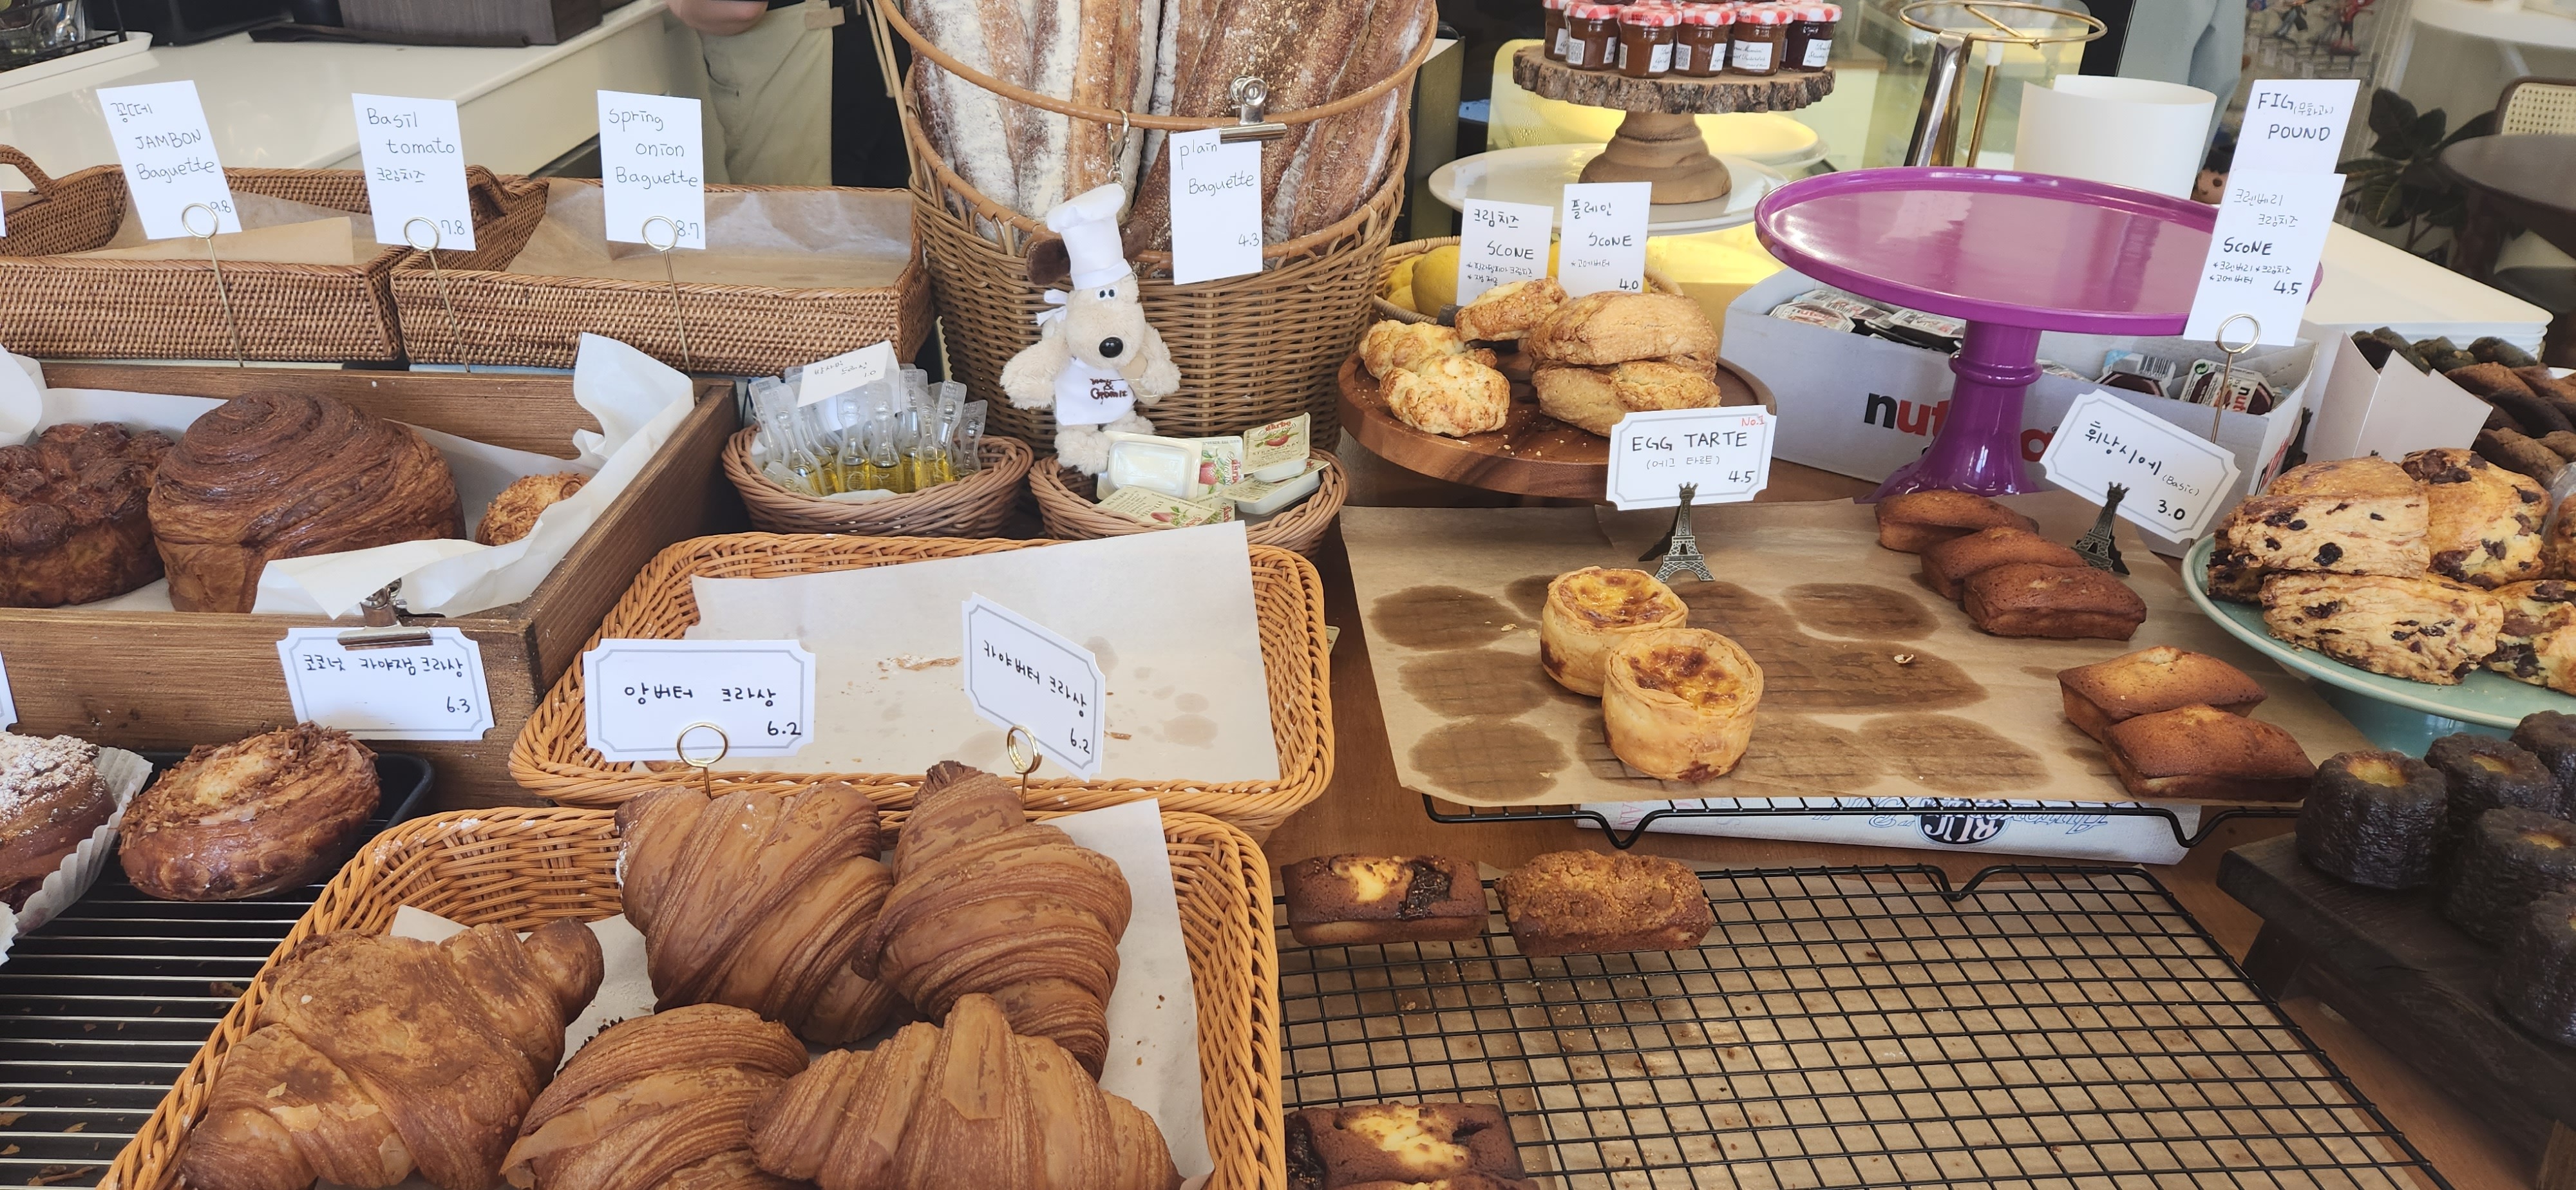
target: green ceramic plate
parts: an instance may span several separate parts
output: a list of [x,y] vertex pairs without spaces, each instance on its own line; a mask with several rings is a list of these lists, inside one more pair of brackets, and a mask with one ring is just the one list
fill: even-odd
[[2216,539],[2212,536],[2195,543],[2184,559],[2183,576],[2192,600],[2220,627],[2291,671],[2382,702],[2467,723],[2512,730],[2526,715],[2545,710],[2576,713],[2576,698],[2482,669],[2473,672],[2459,686],[2440,686],[2384,676],[2338,662],[2311,650],[2294,647],[2269,635],[2257,607],[2214,599],[2206,592],[2206,570]]

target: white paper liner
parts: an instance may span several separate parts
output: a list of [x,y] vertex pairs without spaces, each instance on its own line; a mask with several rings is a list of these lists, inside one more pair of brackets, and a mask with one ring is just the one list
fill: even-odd
[[0,963],[5,963],[15,936],[37,929],[79,900],[89,890],[113,854],[117,832],[128,803],[142,788],[153,772],[150,762],[133,752],[102,747],[94,766],[109,787],[115,807],[108,819],[69,855],[24,904],[14,912],[0,904]]

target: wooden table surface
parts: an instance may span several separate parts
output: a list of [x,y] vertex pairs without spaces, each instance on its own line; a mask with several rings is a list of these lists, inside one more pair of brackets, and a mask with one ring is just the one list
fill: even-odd
[[[1330,662],[1336,769],[1324,796],[1281,826],[1263,846],[1274,866],[1321,854],[1439,852],[1468,855],[1495,866],[1513,867],[1542,852],[1572,849],[1609,850],[1600,831],[1565,822],[1441,824],[1427,818],[1421,796],[1399,786],[1348,570],[1337,532],[1315,559],[1326,586],[1326,621],[1344,630]],[[2310,998],[2288,1002],[2287,1012],[2456,1188],[2467,1190],[2530,1186],[2535,1172],[2495,1134],[2357,1029]],[[1800,866],[1900,863],[1937,865],[1957,879],[2010,857],[1771,840],[1711,838],[1649,833],[1635,849],[1696,862],[1742,866]],[[2286,821],[2226,823],[2179,865],[2149,869],[2232,955],[2241,959],[2262,923],[2213,884],[2219,859],[2227,849],[2289,829]],[[1874,486],[1789,463],[1777,462],[1764,500],[1847,499]],[[1414,486],[1386,503],[1447,503],[1439,494]],[[1407,487],[1381,480],[1369,488]]]

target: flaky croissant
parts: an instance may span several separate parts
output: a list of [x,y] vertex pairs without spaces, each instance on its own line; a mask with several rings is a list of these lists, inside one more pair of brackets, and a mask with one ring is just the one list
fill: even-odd
[[942,1029],[922,1022],[908,1025],[870,1052],[827,1053],[753,1109],[752,1150],[762,1171],[836,1190],[1169,1190],[1180,1181],[1155,1121],[1128,1101],[1102,1091],[1063,1048],[1046,1039],[1014,1035],[994,998],[974,993],[960,997]]
[[649,975],[662,1009],[701,1003],[730,1004],[785,1024],[809,1043],[829,1046],[856,1040],[884,1026],[903,1006],[893,993],[852,972],[848,962],[894,882],[877,857],[881,847],[876,806],[843,782],[829,782],[792,794],[738,792],[711,799],[694,788],[667,787],[629,801],[619,810],[625,914],[646,938]]
[[745,1009],[708,1004],[682,1007],[614,1025],[584,1046],[529,1111],[503,1168],[510,1185],[528,1190],[794,1190],[795,1184],[760,1172],[753,1164],[749,1141],[749,1111],[806,1066],[806,1050],[788,1030]]
[[944,1016],[968,993],[993,995],[1018,1034],[1050,1038],[1071,1053],[1096,1077],[1107,1050],[1106,1003],[1118,972],[1117,946],[1132,912],[1127,882],[1113,860],[1076,844],[1060,829],[1028,822],[1019,795],[1000,779],[961,764],[945,761],[931,768],[901,835],[896,858],[898,880],[851,962],[857,972],[883,981],[928,1016]]
[[199,417],[161,461],[149,498],[150,524],[167,573],[172,604],[179,611],[251,612],[261,574],[271,560],[355,550],[414,540],[461,537],[463,527],[457,491],[445,458],[410,427],[365,413],[328,397],[264,392],[232,400]]
[[590,1001],[602,976],[602,952],[590,928],[560,919],[533,932],[524,942],[502,926],[478,926],[440,943],[347,931],[322,935],[303,944],[274,970],[253,1032],[229,1051],[216,1073],[206,1112],[179,1152],[178,1172],[194,1190],[304,1190],[319,1177],[349,1187],[390,1187],[415,1173],[444,1190],[491,1190],[522,1118],[562,1058],[564,1028]]

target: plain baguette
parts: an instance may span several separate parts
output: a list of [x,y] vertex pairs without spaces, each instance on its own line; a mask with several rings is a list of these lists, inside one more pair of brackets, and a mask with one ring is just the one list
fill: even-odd
[[[1179,70],[1173,86],[1172,115],[1219,116],[1232,114],[1230,91],[1234,78],[1249,75],[1270,82],[1271,110],[1287,110],[1277,80],[1289,77],[1280,64],[1323,53],[1325,48],[1306,40],[1299,24],[1313,6],[1301,0],[1206,0],[1211,18],[1194,31],[1186,19],[1179,32]],[[1147,170],[1125,232],[1128,254],[1170,247],[1169,170],[1172,153],[1159,152]],[[1278,145],[1265,145],[1265,167]]]
[[[1383,180],[1394,154],[1398,122],[1404,117],[1410,82],[1398,85],[1358,109],[1318,121],[1294,184],[1284,186],[1280,201],[1274,204],[1274,240],[1309,235],[1343,219],[1365,202]],[[1377,0],[1361,33],[1359,46],[1334,86],[1331,99],[1337,100],[1359,92],[1401,69],[1415,49],[1435,0]]]
[[[962,179],[1001,207],[1020,208],[1015,148],[1027,142],[1027,120],[997,95],[924,61],[916,66],[917,97],[931,144]],[[1025,86],[1028,75],[1028,33],[1015,0],[907,0],[906,15],[930,41],[966,65],[1007,82]]]

